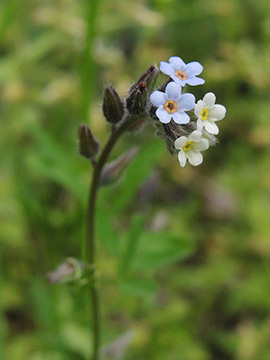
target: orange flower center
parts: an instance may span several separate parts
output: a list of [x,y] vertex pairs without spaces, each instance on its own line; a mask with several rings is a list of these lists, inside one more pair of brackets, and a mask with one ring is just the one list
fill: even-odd
[[174,113],[177,109],[177,104],[172,100],[167,100],[165,104],[164,105],[164,109],[170,114]]
[[186,73],[180,70],[176,70],[178,71],[175,71],[175,76],[179,78],[181,80],[185,80],[187,77]]

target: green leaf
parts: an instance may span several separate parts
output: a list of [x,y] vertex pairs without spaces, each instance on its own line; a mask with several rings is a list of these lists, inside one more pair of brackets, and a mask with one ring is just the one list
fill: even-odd
[[131,278],[125,279],[121,279],[119,285],[120,289],[125,292],[133,296],[136,296],[144,298],[145,300],[152,301],[154,295],[157,291],[157,285],[154,280],[143,279],[139,279],[132,277]]
[[124,242],[124,250],[121,258],[119,264],[119,272],[120,276],[122,276],[127,273],[136,255],[136,250],[138,243],[138,241],[144,229],[144,221],[142,217],[138,215],[133,217],[131,226],[127,235],[127,237]]
[[113,213],[111,213],[110,209],[104,202],[103,207],[97,206],[96,226],[97,234],[98,239],[106,251],[111,255],[117,256],[119,253],[119,241],[120,237],[117,233],[116,229],[114,227],[114,218]]
[[28,165],[31,169],[44,177],[53,181],[66,188],[70,191],[84,203],[87,196],[87,185],[81,182],[81,178],[80,163],[83,167],[80,157],[76,155],[76,147],[70,151],[63,147],[52,137],[44,130],[34,126],[31,131],[37,142],[35,151],[31,152],[26,159]]
[[84,356],[85,358],[89,358],[91,351],[91,339],[89,336],[89,329],[80,326],[74,322],[70,322],[69,324],[68,322],[64,324],[64,325],[61,332],[63,342],[66,347],[74,352]]
[[163,266],[168,265],[174,262],[182,259],[188,256],[191,252],[193,247],[191,243],[183,238],[168,234],[166,232],[162,233],[148,233],[143,234],[138,247],[136,257],[134,260],[133,265],[134,269],[138,270],[153,271],[158,269]]

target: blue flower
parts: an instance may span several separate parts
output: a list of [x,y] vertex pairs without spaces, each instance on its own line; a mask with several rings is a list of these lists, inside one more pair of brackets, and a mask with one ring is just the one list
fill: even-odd
[[193,85],[200,85],[206,82],[201,78],[199,78],[195,75],[199,75],[203,70],[203,66],[198,62],[191,62],[186,65],[180,57],[170,57],[169,63],[161,61],[160,66],[160,70],[167,75],[168,75],[178,84],[182,86],[186,84]]
[[162,123],[169,123],[173,119],[175,123],[180,124],[187,124],[190,120],[189,115],[185,112],[193,109],[195,105],[195,98],[193,94],[186,93],[182,95],[181,92],[181,86],[173,82],[171,82],[166,86],[165,93],[159,91],[155,91],[151,94],[150,99],[153,105],[157,107],[156,114],[159,119]]

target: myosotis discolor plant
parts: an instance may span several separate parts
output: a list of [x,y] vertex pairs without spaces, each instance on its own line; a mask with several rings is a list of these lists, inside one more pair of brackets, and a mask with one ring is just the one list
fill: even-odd
[[103,104],[103,113],[107,122],[111,124],[111,132],[101,152],[99,142],[93,134],[88,125],[80,125],[78,132],[78,148],[80,155],[91,161],[93,169],[87,208],[85,236],[82,248],[82,261],[70,258],[53,272],[49,274],[49,278],[52,283],[76,281],[86,285],[89,290],[91,300],[93,351],[91,359],[96,360],[100,358],[100,305],[97,276],[95,265],[96,255],[95,226],[97,193],[100,187],[111,184],[119,179],[127,166],[137,154],[137,149],[131,149],[112,162],[108,163],[108,159],[116,143],[126,131],[135,130],[143,126],[146,121],[151,121],[157,130],[157,135],[163,139],[172,154],[177,155],[181,168],[188,162],[195,167],[203,162],[203,157],[201,153],[217,142],[215,137],[219,132],[216,122],[224,118],[226,111],[225,107],[215,103],[217,97],[211,92],[206,94],[203,99],[196,102],[195,96],[190,93],[183,93],[183,88],[187,85],[194,86],[204,84],[204,79],[197,77],[203,70],[202,64],[195,62],[186,63],[178,57],[171,57],[168,63],[161,61],[160,70],[170,77],[160,87],[153,91],[159,75],[159,69],[154,65],[150,66],[130,88],[126,97],[121,99],[115,88],[111,84],[104,89]]

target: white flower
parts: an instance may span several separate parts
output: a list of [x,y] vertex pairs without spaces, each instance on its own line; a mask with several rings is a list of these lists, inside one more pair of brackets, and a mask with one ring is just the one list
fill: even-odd
[[193,85],[198,85],[206,83],[202,78],[195,77],[202,72],[203,66],[198,62],[191,62],[186,65],[180,57],[170,57],[169,64],[161,60],[160,66],[160,70],[164,73],[170,76],[174,81],[182,86],[186,84]]
[[159,91],[155,91],[151,94],[150,99],[153,105],[158,107],[156,114],[159,119],[162,123],[169,123],[172,119],[178,124],[186,124],[190,121],[190,117],[184,112],[190,110],[194,108],[195,104],[195,98],[193,94],[186,93],[181,96],[181,86],[173,82],[171,82],[166,86],[165,93]]
[[216,96],[211,92],[204,96],[203,100],[199,100],[195,106],[194,113],[198,117],[197,124],[197,129],[201,131],[203,127],[211,134],[217,135],[219,132],[218,126],[214,122],[224,119],[226,113],[226,109],[223,105],[215,104]]
[[189,163],[194,166],[200,165],[203,161],[203,157],[200,152],[209,149],[209,141],[202,137],[202,132],[195,130],[188,137],[182,136],[175,140],[174,147],[179,150],[178,157],[181,167],[183,167],[186,165],[186,161],[189,160]]

